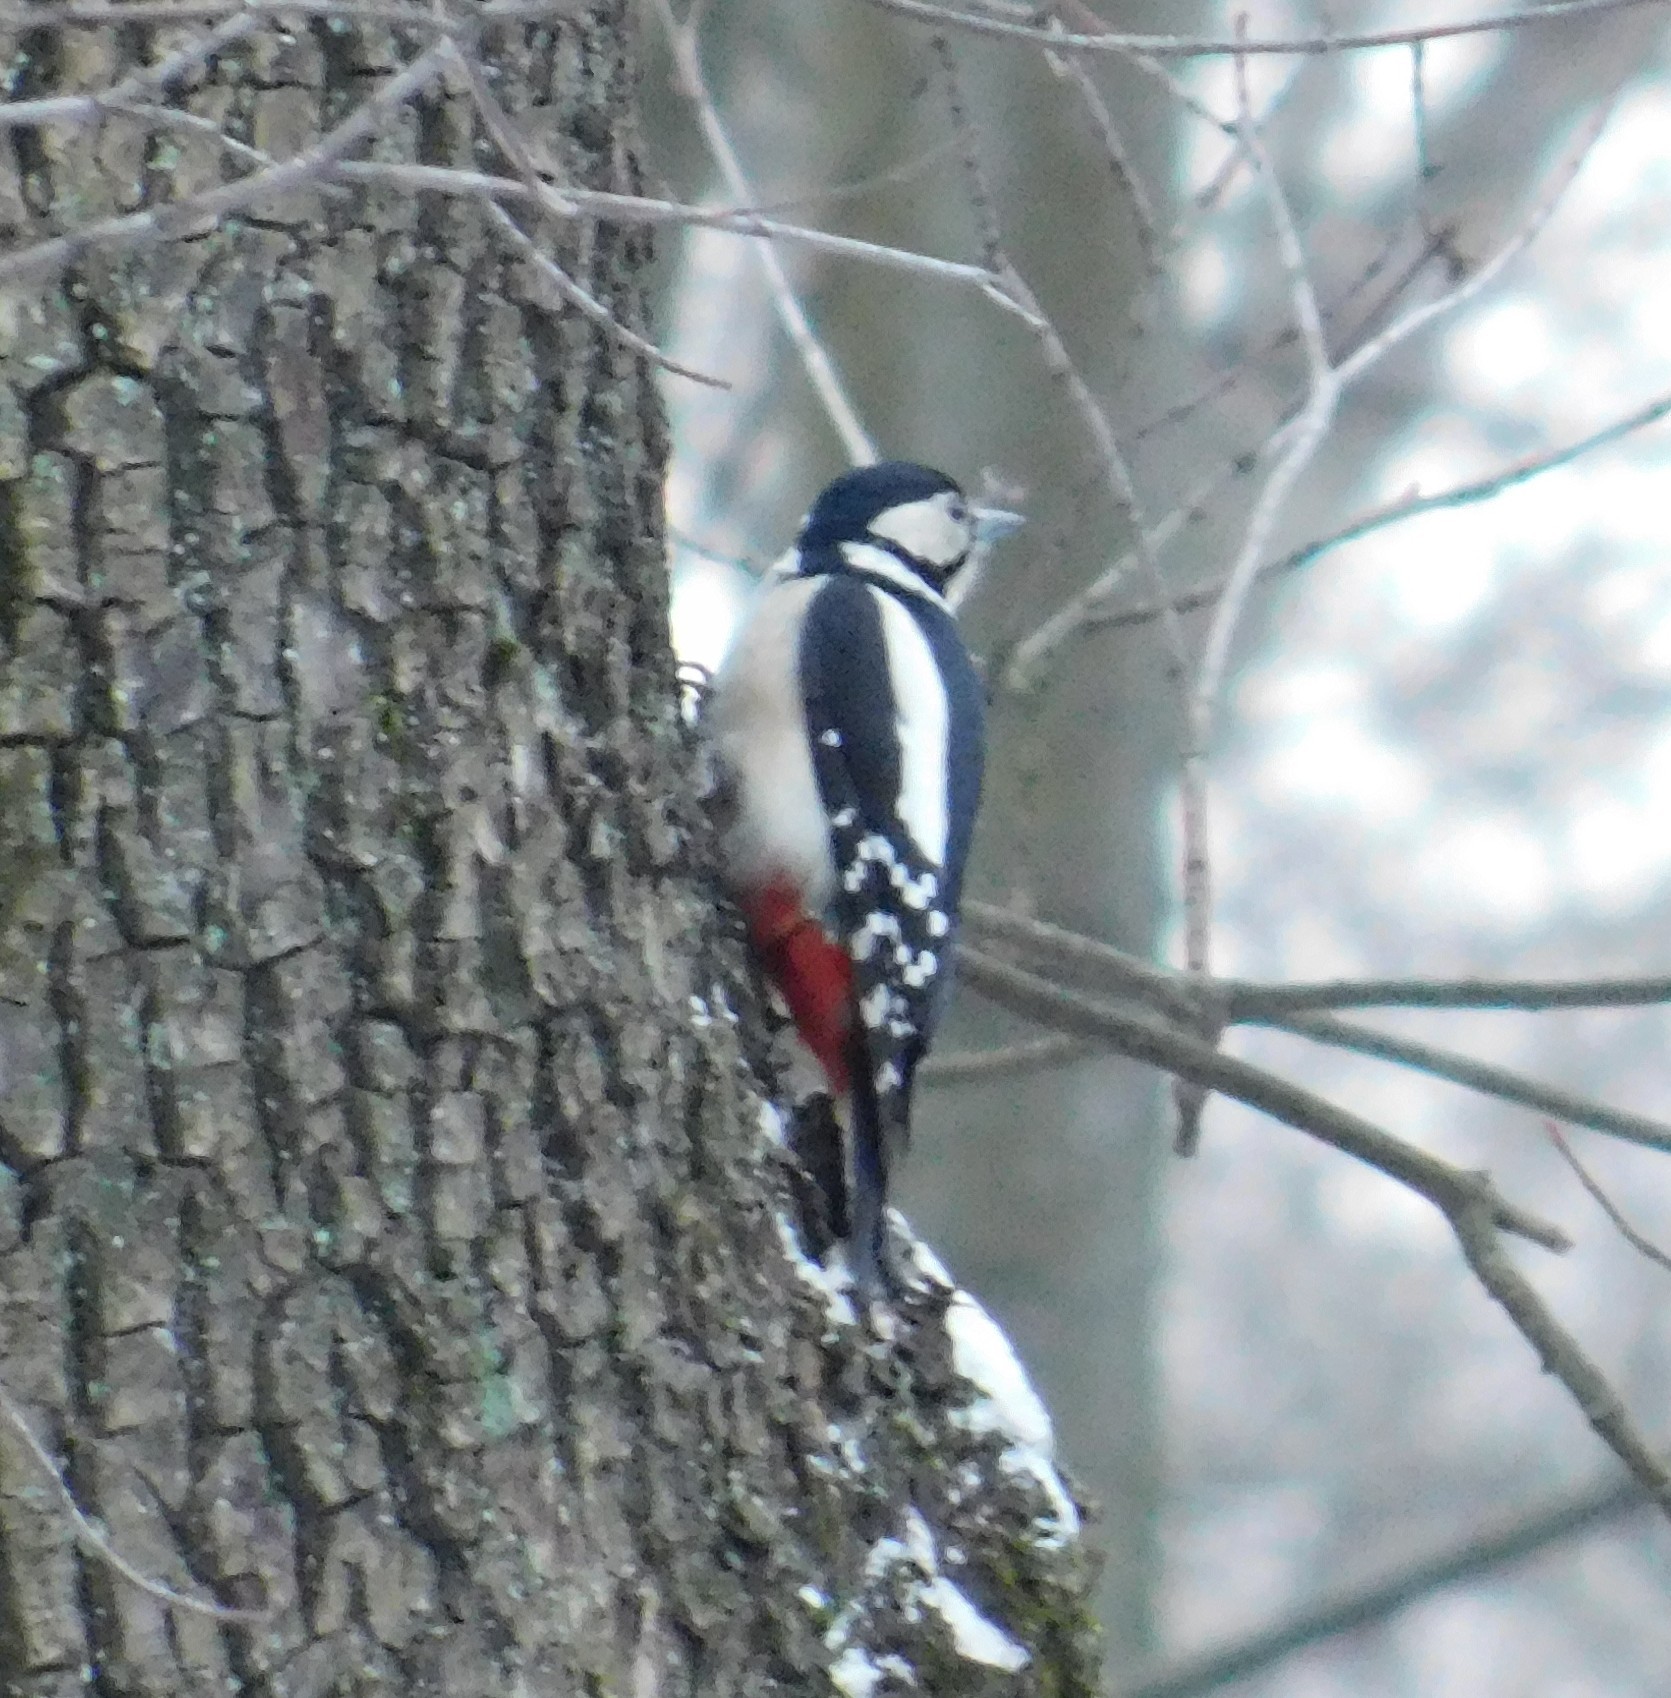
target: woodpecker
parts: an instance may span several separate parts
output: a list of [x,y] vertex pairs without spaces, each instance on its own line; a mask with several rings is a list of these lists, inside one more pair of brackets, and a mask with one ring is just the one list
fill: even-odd
[[887,461],[839,476],[815,500],[792,547],[769,572],[713,684],[706,711],[735,810],[725,841],[726,867],[755,952],[786,1003],[798,1034],[822,1070],[847,1135],[849,1262],[867,1296],[894,1282],[887,1247],[888,1178],[908,1142],[912,1084],[946,999],[962,882],[979,800],[984,756],[984,694],[945,594],[978,547],[1022,522],[1016,514],[974,507],[951,477],[920,465]]

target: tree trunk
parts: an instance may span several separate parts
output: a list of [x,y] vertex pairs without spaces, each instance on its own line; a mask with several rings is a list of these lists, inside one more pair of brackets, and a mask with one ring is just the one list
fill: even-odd
[[[849,1323],[784,1232],[785,1175],[743,1053],[754,1011],[728,919],[708,879],[696,747],[680,720],[666,629],[659,402],[642,359],[564,303],[479,202],[316,183],[166,245],[78,254],[75,270],[0,308],[0,1692],[46,1694],[804,1692],[832,1666],[857,1690],[903,1656],[924,1692],[1089,1691],[1082,1573],[1052,1476],[1008,1403],[977,1397],[969,1305],[925,1305],[888,1343]],[[0,129],[0,242],[19,247],[181,195],[247,168],[216,136],[121,115],[93,127]],[[573,183],[634,191],[632,39],[614,11],[585,23],[496,25],[471,47],[495,95]],[[432,42],[325,21],[251,27],[177,102],[246,145],[283,158],[340,121]],[[12,94],[34,99],[108,87],[183,37],[133,25],[22,34]],[[499,171],[463,92],[434,85],[384,120],[370,157]],[[625,326],[639,324],[646,242],[598,226],[543,224],[539,242]],[[162,1588],[247,1615],[208,1616],[129,1583],[109,1551]],[[49,1452],[92,1529],[79,1526],[27,1435]]]

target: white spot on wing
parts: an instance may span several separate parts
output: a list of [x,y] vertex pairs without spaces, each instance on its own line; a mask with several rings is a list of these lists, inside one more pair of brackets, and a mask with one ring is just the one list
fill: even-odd
[[885,984],[877,984],[861,1001],[859,1006],[861,1017],[868,1028],[874,1030],[880,1028],[887,1017],[890,994]]

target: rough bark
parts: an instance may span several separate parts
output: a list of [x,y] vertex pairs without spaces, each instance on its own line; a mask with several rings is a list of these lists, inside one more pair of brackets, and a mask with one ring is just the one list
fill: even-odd
[[[561,303],[476,204],[311,188],[169,245],[82,260],[38,295],[0,300],[0,1379],[0,1692],[47,1694],[808,1692],[826,1672],[885,1691],[892,1651],[927,1692],[1082,1692],[1090,1682],[1079,1559],[1003,1410],[974,1392],[933,1303],[886,1342],[849,1323],[783,1233],[784,1176],[730,1007],[752,1010],[730,926],[707,878],[697,750],[680,720],[665,621],[659,404],[642,362]],[[494,30],[479,45],[497,95],[578,182],[633,189],[631,40],[617,16]],[[221,177],[216,141],[115,116],[90,131],[0,131],[0,243],[30,241]],[[329,22],[260,31],[201,76],[180,104],[279,156],[336,121],[423,44]],[[134,28],[28,33],[11,41],[15,96],[102,87],[179,36]],[[643,240],[574,226],[539,231],[560,262],[629,325],[639,320]],[[390,116],[372,155],[469,166],[482,158],[464,99],[437,91]],[[127,1561],[176,1591],[258,1611],[256,1620],[207,1619],[131,1586],[77,1530],[12,1414],[60,1458],[68,1488]],[[1027,1648],[1024,1667],[969,1652],[942,1581]]]

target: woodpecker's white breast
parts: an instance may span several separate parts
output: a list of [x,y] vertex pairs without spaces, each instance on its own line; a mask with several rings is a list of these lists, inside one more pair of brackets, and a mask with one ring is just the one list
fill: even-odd
[[821,586],[821,579],[769,581],[754,602],[714,683],[708,717],[720,758],[736,787],[734,821],[727,835],[725,877],[739,890],[759,889],[774,879],[786,879],[800,892],[807,911],[817,912],[826,904],[835,884],[828,827],[814,775],[798,671],[799,635],[808,602]]

